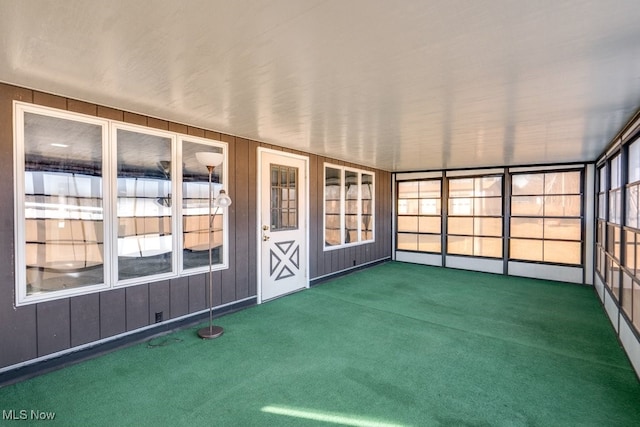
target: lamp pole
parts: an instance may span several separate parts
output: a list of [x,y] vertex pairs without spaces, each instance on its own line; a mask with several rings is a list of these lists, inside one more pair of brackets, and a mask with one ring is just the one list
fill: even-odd
[[[208,244],[209,266],[209,281],[208,285],[209,291],[209,325],[198,330],[198,336],[204,339],[212,339],[220,336],[225,332],[222,327],[213,325],[213,270],[212,247],[213,219],[215,216],[212,209],[214,204],[212,181],[212,175],[215,167],[221,164],[224,158],[221,153],[203,152],[197,152],[196,157],[199,162],[207,167],[209,175],[208,178],[208,188],[209,192],[208,203]],[[218,198],[216,202],[219,207],[228,207],[232,202],[224,190],[221,190]]]

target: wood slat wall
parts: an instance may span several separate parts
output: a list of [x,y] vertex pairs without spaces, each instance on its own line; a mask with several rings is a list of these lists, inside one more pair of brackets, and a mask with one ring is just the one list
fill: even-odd
[[[229,179],[228,192],[234,199],[229,211],[229,269],[214,273],[214,305],[225,304],[255,296],[257,291],[256,238],[257,147],[264,147],[308,156],[310,171],[309,193],[310,201],[310,259],[309,272],[310,280],[353,267],[353,260],[359,265],[391,256],[391,173],[267,144],[80,101],[0,83],[0,194],[4,201],[0,210],[0,262],[0,340],[3,344],[0,351],[0,369],[98,340],[133,331],[154,323],[156,313],[162,312],[164,321],[207,309],[208,296],[208,274],[200,274],[24,306],[15,307],[13,169],[13,100],[21,101],[144,126],[227,142],[229,146]],[[375,242],[331,251],[323,251],[323,166],[325,161],[370,171],[375,174]]]

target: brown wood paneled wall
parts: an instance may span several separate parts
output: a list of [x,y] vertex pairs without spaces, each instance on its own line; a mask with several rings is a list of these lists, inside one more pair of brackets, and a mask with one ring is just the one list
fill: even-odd
[[[358,265],[391,257],[391,173],[246,139],[54,95],[0,83],[0,195],[4,201],[0,209],[0,283],[0,369],[106,338],[136,330],[154,323],[156,313],[162,312],[165,321],[205,310],[208,299],[207,274],[199,274],[46,302],[15,307],[13,137],[13,101],[16,100],[129,123],[227,142],[229,146],[229,177],[228,192],[234,201],[229,210],[229,269],[214,273],[214,305],[225,304],[255,296],[257,291],[256,235],[257,147],[265,147],[308,156],[310,168],[310,279],[328,275]],[[375,242],[331,251],[323,251],[323,166],[325,161],[375,172]]]

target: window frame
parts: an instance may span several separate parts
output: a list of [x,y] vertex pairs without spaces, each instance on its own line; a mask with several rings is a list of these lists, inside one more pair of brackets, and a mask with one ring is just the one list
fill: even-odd
[[[553,169],[531,170],[515,172],[511,172],[511,182],[512,188],[510,192],[510,200],[509,231],[508,260],[517,262],[536,263],[574,267],[582,266],[584,254],[585,236],[584,224],[585,219],[584,204],[584,188],[585,172],[584,168],[564,168],[562,169]],[[560,194],[552,193],[546,194],[545,189],[546,181],[543,181],[543,188],[541,194],[513,194],[513,179],[519,175],[543,175],[559,173],[571,173],[573,172],[579,173],[579,193],[564,193]],[[547,197],[553,196],[579,196],[579,216],[546,215],[546,208],[542,215],[518,214],[513,213],[513,206],[514,198],[521,197],[542,197],[543,200]],[[561,242],[578,243],[580,248],[579,260],[578,263],[564,263],[545,260],[544,250],[546,241],[553,242]],[[566,219],[579,220],[580,226],[580,236],[578,240],[571,239],[549,238],[545,238],[545,220],[550,219]],[[522,259],[513,257],[511,252],[511,239],[540,242],[542,247],[542,259],[538,260]],[[511,221],[515,219],[523,218],[538,219],[542,220],[542,237],[533,237],[513,236],[513,229]],[[543,203],[543,208],[547,206]]]
[[[15,305],[20,306],[148,283],[184,276],[209,272],[209,264],[191,268],[184,268],[182,256],[184,245],[182,206],[183,170],[183,142],[192,142],[215,148],[222,151],[224,157],[223,168],[220,178],[222,187],[228,186],[229,153],[228,144],[221,141],[186,135],[94,116],[18,101],[14,101],[13,108],[14,141],[13,146],[14,178],[14,230],[15,280]],[[100,126],[101,130],[101,185],[103,245],[102,261],[104,282],[33,294],[27,294],[26,223],[27,216],[25,212],[26,189],[25,180],[26,171],[25,134],[25,117],[26,113]],[[170,272],[142,276],[131,279],[117,280],[118,237],[117,199],[118,195],[117,152],[117,133],[118,129],[167,138],[171,139],[171,164],[176,166],[171,172],[171,192],[174,202],[171,207],[171,246],[172,256]],[[221,210],[223,231],[221,262],[212,266],[213,271],[228,269],[229,265],[229,216],[227,210]],[[208,174],[203,165],[204,170],[203,175]]]
[[[323,220],[322,224],[323,238],[323,251],[328,251],[370,243],[375,242],[375,225],[376,221],[375,216],[375,172],[324,162],[323,165],[323,179],[322,183],[323,193]],[[340,244],[332,245],[327,245],[327,241],[326,237],[327,227],[326,221],[327,215],[327,190],[326,192],[327,172],[328,168],[335,169],[340,172],[339,220],[340,226]],[[347,214],[346,209],[347,201],[345,188],[346,176],[347,172],[356,173],[358,186],[357,199],[349,199],[349,201],[355,201],[357,206],[357,224],[356,232],[357,240],[354,242],[345,243],[346,229],[346,218]],[[362,221],[363,211],[362,176],[364,175],[371,176],[371,186],[370,190],[371,202],[371,239],[362,240]]]
[[[446,233],[445,237],[446,245],[446,256],[479,258],[480,259],[499,260],[504,258],[504,243],[505,201],[505,173],[489,173],[481,174],[474,174],[455,176],[447,176],[447,188],[446,201],[447,205],[446,226]],[[482,179],[485,178],[500,178],[500,196],[475,196],[476,179]],[[495,239],[500,240],[500,256],[491,256],[476,254],[475,248],[476,239]],[[477,215],[475,212],[475,202],[479,199],[500,199],[500,215]],[[485,234],[476,234],[475,230],[476,224],[476,218],[485,219],[500,219],[500,234],[496,236]],[[471,238],[472,250],[472,254],[467,254],[451,252],[451,248],[450,237],[466,237]],[[451,196],[451,181],[459,180],[472,179],[472,195],[466,196]],[[451,231],[451,219],[467,219],[471,219],[472,229],[472,234],[457,233]],[[472,209],[472,213],[468,215],[460,214],[453,214],[452,204],[455,199],[471,199],[470,206]]]
[[[442,239],[444,234],[443,225],[443,189],[444,177],[434,177],[430,178],[410,179],[400,180],[396,182],[396,201],[395,230],[396,235],[395,242],[395,251],[423,253],[440,255],[443,251]],[[424,198],[420,197],[420,183],[425,182],[435,182],[436,180],[439,185],[439,198]],[[433,236],[437,236],[439,240],[440,251],[434,251],[420,250],[420,235]],[[404,216],[414,216],[418,218],[418,231],[414,232],[408,231],[401,231],[399,228],[399,219]],[[420,222],[420,218],[439,218],[439,233],[427,232],[420,231],[419,226]],[[418,183],[418,195],[414,198],[401,198],[399,189],[402,183]],[[423,200],[437,200],[436,204],[440,204],[439,214],[422,214],[420,211],[420,202]],[[400,213],[400,200],[417,200],[418,204],[418,213],[405,215]],[[417,239],[416,243],[417,249],[408,249],[399,247],[400,235],[415,235]]]

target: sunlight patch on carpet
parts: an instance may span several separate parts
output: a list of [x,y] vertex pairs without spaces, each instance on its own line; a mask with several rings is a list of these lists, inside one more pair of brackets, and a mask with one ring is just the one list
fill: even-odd
[[274,406],[272,405],[261,408],[262,412],[292,417],[332,423],[349,426],[364,427],[408,427],[410,426],[390,422],[370,419],[349,414],[334,413],[330,412],[312,410],[304,408],[295,408],[283,406]]

